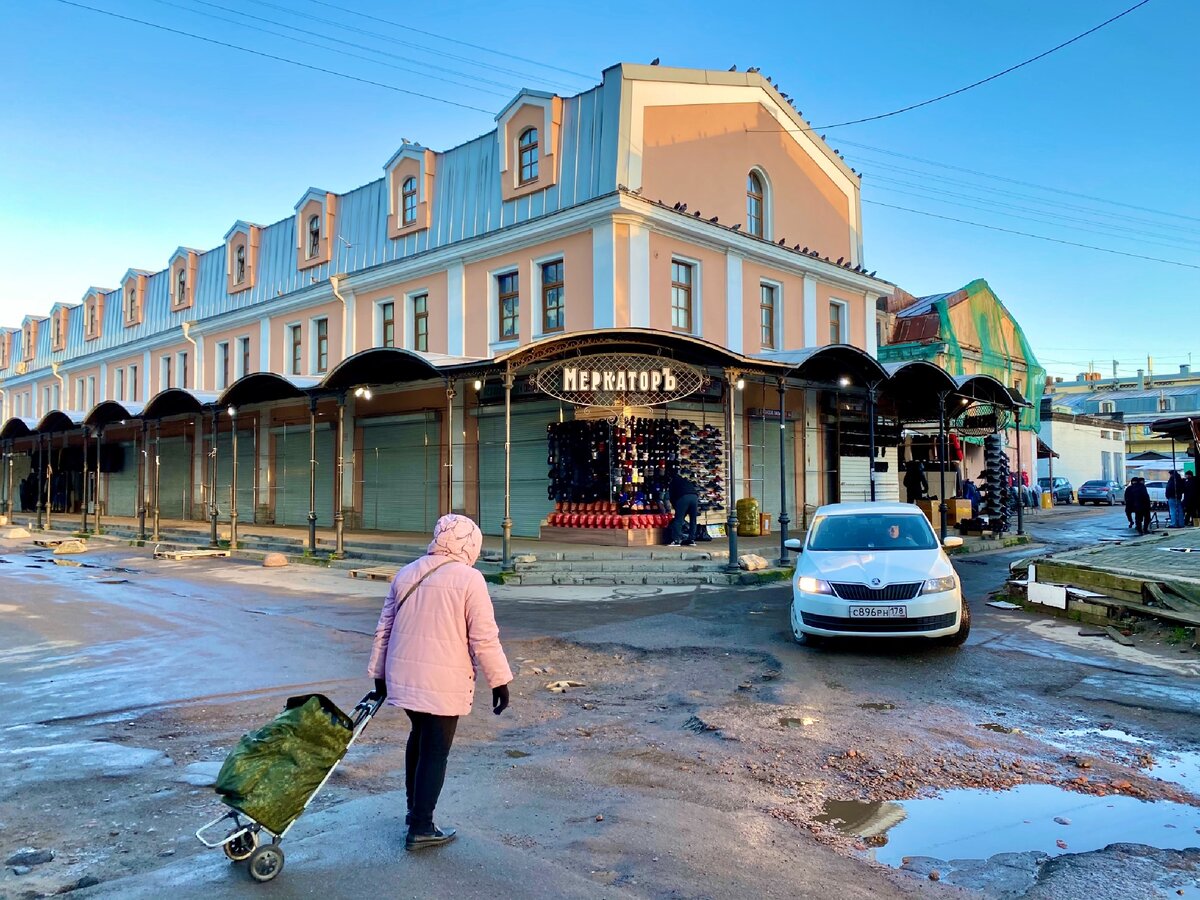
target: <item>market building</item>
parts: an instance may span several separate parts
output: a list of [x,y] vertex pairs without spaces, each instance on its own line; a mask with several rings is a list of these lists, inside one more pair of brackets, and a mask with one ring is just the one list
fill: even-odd
[[1091,480],[1112,480],[1125,484],[1125,433],[1109,419],[1079,414],[1054,406],[1052,397],[1043,397],[1039,436],[1044,445],[1054,451],[1057,456],[1039,454],[1037,473],[1039,478],[1066,477],[1076,490],[1085,482]]
[[[335,530],[339,551],[345,530],[426,532],[450,508],[477,517],[485,533],[536,537],[546,528],[611,529],[630,541],[650,537],[664,470],[685,460],[706,493],[706,517],[715,530],[733,527],[736,499],[754,497],[766,516],[800,524],[819,503],[895,493],[899,416],[918,413],[909,388],[940,376],[919,366],[886,370],[875,360],[877,303],[894,289],[864,266],[859,176],[809,128],[789,100],[759,73],[716,72],[624,64],[605,70],[601,84],[572,98],[525,90],[498,113],[494,130],[446,151],[403,143],[373,182],[344,193],[309,187],[290,216],[266,225],[237,220],[214,249],[177,248],[156,271],[129,268],[113,288],[89,288],[79,300],[0,331],[0,434],[8,465],[0,490],[9,509],[79,517],[85,530],[102,517],[137,517],[154,534],[164,520],[212,521],[278,525]],[[964,403],[1014,404],[1000,381],[983,372],[942,387]]]

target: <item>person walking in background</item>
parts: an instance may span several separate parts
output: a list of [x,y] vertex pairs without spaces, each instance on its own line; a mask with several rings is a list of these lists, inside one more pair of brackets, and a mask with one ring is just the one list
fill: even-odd
[[1166,485],[1165,492],[1169,513],[1169,526],[1173,528],[1184,527],[1184,480],[1177,470],[1173,470],[1170,474]]
[[1137,476],[1133,476],[1124,491],[1123,505],[1129,529],[1134,527],[1134,504],[1136,504],[1136,492],[1134,488],[1138,480]]
[[492,605],[482,573],[473,568],[482,548],[482,534],[475,522],[464,516],[452,514],[439,518],[426,555],[401,569],[393,580],[378,623],[368,669],[378,697],[404,709],[412,723],[406,749],[407,834],[404,848],[409,851],[447,843],[457,836],[454,828],[437,828],[432,818],[445,778],[447,760],[459,718],[470,713],[474,695],[476,670],[480,670],[492,690],[492,710],[497,716],[507,708],[512,673],[502,648]]
[[[691,546],[695,543],[699,505],[698,493],[694,484],[675,470],[669,485],[669,498],[674,515],[671,527],[671,546]],[[685,518],[688,522],[686,532],[684,526]]]
[[1131,494],[1127,492],[1127,507],[1132,498],[1135,525],[1138,535],[1150,534],[1151,500],[1143,479],[1138,477],[1133,480],[1130,490]]

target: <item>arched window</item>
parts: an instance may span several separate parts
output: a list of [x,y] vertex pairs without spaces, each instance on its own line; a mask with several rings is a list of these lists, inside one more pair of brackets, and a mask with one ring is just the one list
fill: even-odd
[[406,226],[416,223],[417,209],[417,183],[415,177],[410,176],[403,181],[401,191],[401,208],[402,212],[401,223]]
[[747,177],[747,233],[759,237],[764,237],[765,209],[766,195],[762,178],[757,172],[751,171]]
[[537,128],[530,127],[523,131],[518,139],[519,159],[519,180],[522,185],[534,181],[538,178],[539,146]]
[[246,253],[244,245],[239,245],[235,252],[235,261],[234,280],[236,284],[240,284],[245,281],[246,269]]
[[308,235],[307,258],[312,259],[318,256],[320,252],[321,231],[320,224],[320,215],[314,214],[308,219]]
[[187,283],[186,266],[181,266],[177,273],[177,277],[175,301],[178,306],[186,302],[186,291]]

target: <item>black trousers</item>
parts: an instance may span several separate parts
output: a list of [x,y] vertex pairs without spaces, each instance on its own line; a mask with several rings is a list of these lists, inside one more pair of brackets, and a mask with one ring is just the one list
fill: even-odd
[[1135,522],[1137,530],[1140,534],[1144,534],[1150,531],[1151,510],[1147,508],[1139,508],[1135,510]]
[[432,830],[434,810],[444,783],[448,755],[455,735],[458,716],[440,716],[427,713],[405,710],[412,724],[406,748],[406,790],[411,830],[420,833]]
[[[698,496],[693,493],[680,497],[674,505],[675,515],[671,528],[671,537],[673,541],[695,540],[697,527],[698,510]],[[685,535],[683,530],[685,518],[688,522],[688,529]]]

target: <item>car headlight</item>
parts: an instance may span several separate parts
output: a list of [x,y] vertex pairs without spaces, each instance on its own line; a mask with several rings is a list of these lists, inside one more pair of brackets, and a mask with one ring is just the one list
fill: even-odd
[[923,586],[921,593],[925,594],[945,592],[954,590],[957,586],[957,580],[954,575],[928,579]]
[[832,589],[829,583],[826,581],[807,576],[802,576],[798,581],[799,590],[805,593],[832,594]]

